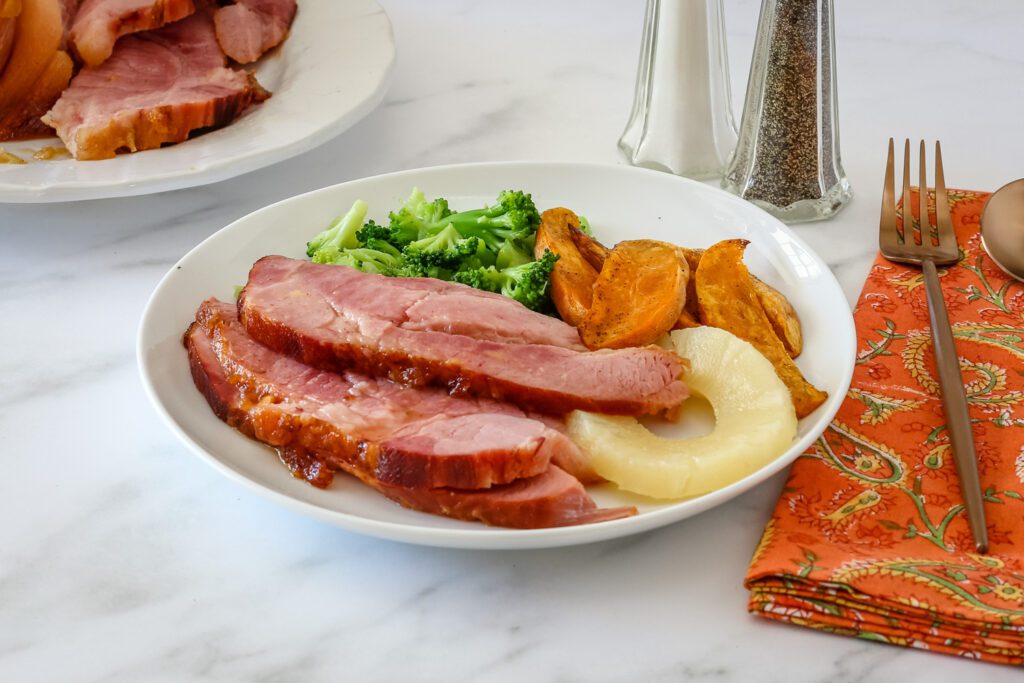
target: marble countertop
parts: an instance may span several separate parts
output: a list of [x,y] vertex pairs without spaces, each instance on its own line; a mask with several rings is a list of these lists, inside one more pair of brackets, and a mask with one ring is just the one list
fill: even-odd
[[[588,681],[760,681],[801,682],[1020,680],[1018,670],[842,638],[749,617],[742,582],[749,557],[784,480],[781,476],[710,512],[652,533],[590,546],[531,552],[471,552],[409,546],[357,536],[281,509],[221,476],[185,450],[161,422],[143,394],[135,363],[134,339],[142,307],[162,274],[193,245],[230,221],[278,199],[336,182],[419,166],[478,160],[549,159],[621,163],[615,145],[630,108],[644,2],[508,2],[383,0],[394,24],[399,53],[393,85],[382,106],[341,137],[298,158],[216,185],[141,198],[58,205],[0,206],[0,442],[5,474],[0,480],[0,681]],[[857,196],[835,220],[796,228],[833,268],[852,302],[873,256],[886,137],[942,139],[949,186],[990,190],[1024,174],[1020,113],[1024,108],[1024,5],[1013,0],[837,3],[838,59],[843,161]],[[759,2],[726,0],[735,111],[740,110]]]

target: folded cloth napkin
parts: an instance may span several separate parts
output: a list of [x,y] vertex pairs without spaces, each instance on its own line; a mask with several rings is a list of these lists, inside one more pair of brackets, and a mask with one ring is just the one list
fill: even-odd
[[876,258],[855,310],[858,349],[852,385],[837,416],[814,446],[797,460],[755,553],[746,579],[752,614],[865,639],[1005,663],[1024,664],[1024,285],[1009,278],[983,253],[979,233],[980,215],[988,194],[950,191],[952,216],[962,254],[958,264],[940,273],[970,405],[990,540],[990,555],[976,555],[966,519],[940,399],[921,270]]

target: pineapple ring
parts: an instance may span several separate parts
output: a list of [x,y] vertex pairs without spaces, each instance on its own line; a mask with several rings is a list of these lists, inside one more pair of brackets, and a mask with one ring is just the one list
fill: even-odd
[[716,426],[710,434],[690,439],[663,438],[652,433],[635,419],[574,411],[567,421],[568,435],[582,448],[597,473],[625,490],[655,498],[672,499],[701,495],[728,485],[756,471],[776,458],[790,446],[797,430],[797,421],[788,389],[777,376],[771,363],[749,343],[724,330],[707,326],[674,331],[670,337],[677,353],[690,361],[691,366],[684,378],[693,392],[706,398],[714,409]]

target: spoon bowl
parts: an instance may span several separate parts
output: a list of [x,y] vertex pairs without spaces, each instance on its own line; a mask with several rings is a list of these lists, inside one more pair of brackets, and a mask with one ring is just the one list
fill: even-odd
[[1024,179],[1019,179],[1003,186],[990,197],[984,209],[981,222],[981,239],[983,247],[998,267],[1015,279],[1024,281]]

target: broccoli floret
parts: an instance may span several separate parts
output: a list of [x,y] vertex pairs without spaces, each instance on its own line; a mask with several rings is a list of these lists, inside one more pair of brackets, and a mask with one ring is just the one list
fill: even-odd
[[467,285],[474,288],[495,293],[500,293],[505,280],[502,271],[497,270],[494,266],[483,267],[458,271],[452,275],[452,281]]
[[497,251],[495,263],[495,268],[502,269],[525,264],[534,261],[532,245],[528,248],[517,240],[505,242]]
[[449,210],[447,199],[441,198],[428,202],[420,188],[414,188],[399,211],[389,213],[389,228],[408,241],[425,238],[430,235],[435,234],[445,227],[449,223],[445,219],[453,213]]
[[394,275],[402,264],[400,256],[372,248],[359,247],[357,248],[340,250],[328,249],[322,249],[313,256],[313,261],[317,263],[349,266],[365,272],[386,275]]
[[420,190],[415,189],[398,213],[390,213],[390,228],[404,231],[417,230],[419,239],[434,235],[450,225],[454,226],[462,238],[477,237],[491,250],[496,251],[507,241],[533,237],[540,220],[539,214],[530,195],[521,191],[505,191],[500,194],[496,204],[473,210],[455,213],[451,212],[445,199],[438,199],[428,203]]
[[549,305],[548,288],[551,271],[559,257],[548,249],[539,260],[499,270],[493,267],[480,268],[453,274],[452,280],[480,289],[500,293],[516,300],[533,310],[542,310]]
[[498,250],[506,241],[523,240],[532,237],[535,233],[540,221],[540,216],[530,195],[521,191],[504,191],[499,196],[496,204],[482,208],[453,214],[445,218],[465,237],[479,237],[491,250]]
[[403,274],[409,276],[450,278],[452,272],[461,269],[482,267],[483,263],[478,254],[485,249],[478,238],[462,238],[453,226],[448,226],[434,236],[412,242],[406,246],[402,253],[403,263]]
[[370,219],[360,230],[356,232],[356,238],[360,243],[365,245],[371,240],[385,241],[399,248],[418,238],[418,233],[415,231],[404,230],[388,226],[382,226]]
[[540,310],[549,304],[548,290],[550,275],[559,256],[547,249],[545,253],[539,260],[504,269],[500,271],[506,279],[502,286],[501,293],[518,301],[533,310]]
[[579,223],[579,227],[581,231],[589,237],[593,237],[593,233],[591,227],[587,218],[582,215],[578,215]]
[[315,257],[318,252],[325,249],[335,253],[345,249],[355,248],[359,246],[357,233],[362,225],[368,208],[366,202],[357,199],[347,213],[335,219],[328,227],[307,244],[307,256]]

